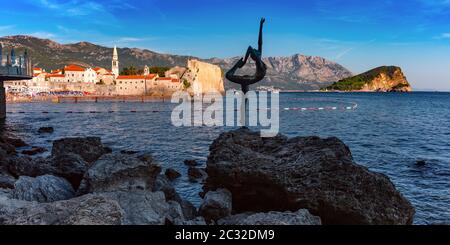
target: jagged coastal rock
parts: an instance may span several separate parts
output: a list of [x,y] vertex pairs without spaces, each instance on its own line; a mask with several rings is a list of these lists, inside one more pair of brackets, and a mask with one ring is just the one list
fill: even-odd
[[96,195],[88,195],[64,201],[60,201],[49,203],[41,203],[24,201],[8,198],[7,196],[0,193],[0,225],[119,225],[123,224],[124,214],[123,210],[116,201]]
[[[33,158],[17,155],[15,148],[9,153],[3,152],[0,164],[0,224],[13,225],[202,225],[210,224],[229,225],[309,225],[334,224],[412,224],[415,211],[409,202],[396,189],[386,176],[371,172],[367,169],[354,163],[349,148],[337,138],[300,137],[289,139],[281,135],[273,138],[261,138],[259,133],[244,128],[221,134],[211,145],[207,166],[207,178],[204,187],[204,198],[199,210],[191,203],[180,196],[157,162],[150,155],[127,154],[105,151],[105,147],[99,139],[90,138],[62,139],[56,143],[57,149],[51,150],[55,155],[44,158]],[[96,151],[75,147],[74,142],[94,147]],[[63,142],[67,149],[61,146]]]
[[199,213],[208,221],[212,220],[216,221],[220,219],[231,215],[232,209],[232,196],[231,192],[225,189],[219,189],[216,191],[211,191],[206,194],[203,201],[202,205],[200,206]]
[[35,159],[25,156],[10,155],[6,161],[4,161],[5,167],[10,174],[17,178],[24,176],[35,177],[47,174],[54,174],[54,170],[52,166],[48,164],[46,160],[39,158]]
[[[160,173],[161,168],[151,156],[147,155],[139,156],[134,154],[109,153],[99,139],[92,138],[71,138],[58,140],[54,145],[53,155],[47,158],[32,158],[15,155],[15,149],[9,154],[4,154],[4,161],[0,161],[0,224],[11,225],[155,225],[175,224],[202,225],[206,224],[203,218],[198,216],[196,208],[188,201],[181,198],[165,175]],[[80,197],[73,197],[77,192]],[[85,159],[94,162],[88,163]]]
[[90,164],[85,161],[82,157],[77,154],[71,153],[67,153],[59,155],[53,156],[47,160],[42,160],[42,165],[46,164],[50,166],[54,175],[62,177],[68,180],[72,185],[77,190],[83,178],[83,177],[89,168]]
[[235,215],[230,216],[222,219],[217,222],[218,225],[321,225],[321,221],[319,217],[311,215],[308,210],[302,209],[295,212],[289,212],[291,211],[283,212],[279,212],[257,213],[247,213]]
[[185,160],[184,163],[185,165],[191,167],[195,167],[201,165],[195,160]]
[[54,128],[52,127],[42,127],[38,129],[38,133],[41,134],[50,134],[54,132]]
[[184,218],[187,220],[192,220],[196,218],[198,216],[196,207],[193,204],[186,200],[182,199],[173,186],[170,181],[165,175],[161,174],[156,178],[154,185],[153,192],[157,192],[160,191],[164,193],[167,201],[174,201],[179,203],[181,207],[183,214]]
[[204,169],[193,167],[189,167],[188,171],[188,175],[189,179],[191,182],[195,182],[200,181],[200,182],[204,181],[205,178],[206,180],[207,174]]
[[0,188],[8,189],[12,189],[14,188],[14,184],[16,180],[13,176],[8,173],[8,172],[1,169],[0,170]]
[[79,194],[83,194],[97,192],[104,192],[118,190],[122,191],[145,190],[152,190],[156,178],[161,171],[161,167],[155,162],[151,156],[140,156],[121,154],[108,154],[103,156],[98,160],[94,164],[86,173],[80,185],[78,192]]
[[123,216],[122,225],[164,225],[169,212],[169,203],[167,203],[163,192],[137,191],[116,191],[114,192],[110,192],[98,193],[98,195],[104,197],[109,200],[115,200],[123,210]]
[[13,197],[18,200],[33,201],[45,203],[53,202],[57,201],[66,200],[73,198],[75,193],[74,189],[68,181],[62,178],[49,175],[45,175],[34,178],[32,177],[22,176],[16,181],[14,186]]
[[102,145],[100,137],[88,137],[86,138],[68,138],[57,140],[53,142],[52,155],[53,156],[65,155],[68,153],[73,153],[78,155],[82,157],[86,162],[90,163],[94,162],[98,159],[103,155],[109,151]]
[[39,147],[32,147],[31,149],[25,150],[22,151],[22,154],[27,155],[33,156],[39,154],[43,153],[47,151],[45,148]]
[[336,138],[323,139],[316,137],[298,137],[290,139],[282,135],[272,138],[261,138],[259,133],[244,128],[222,134],[211,145],[207,165],[208,177],[204,186],[204,193],[222,188],[226,188],[231,191],[233,200],[233,211],[237,213],[246,212],[295,211],[301,209],[307,209],[314,215],[319,216],[324,224],[412,224],[415,211],[410,202],[397,191],[387,176],[369,171],[368,169],[354,163],[350,150],[343,142]]
[[181,177],[181,174],[177,171],[175,169],[169,168],[170,169],[166,169],[165,174],[166,177],[171,181],[173,181],[178,178]]
[[323,89],[329,91],[350,91],[373,92],[411,92],[412,88],[407,80],[400,67],[392,66],[382,66],[356,76],[351,77],[343,79]]

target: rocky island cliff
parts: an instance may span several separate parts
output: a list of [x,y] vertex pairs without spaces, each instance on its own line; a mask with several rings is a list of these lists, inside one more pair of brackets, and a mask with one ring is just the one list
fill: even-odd
[[382,66],[352,77],[346,78],[339,81],[321,90],[324,91],[350,91],[373,92],[411,92],[412,88],[402,71],[400,67],[392,66]]
[[181,78],[181,80],[186,91],[188,91],[192,94],[198,95],[199,94],[204,94],[213,92],[224,93],[225,91],[224,87],[223,72],[219,66],[193,59],[187,61],[187,67],[182,67],[178,66],[171,69],[167,71],[165,75],[168,77],[174,75]]

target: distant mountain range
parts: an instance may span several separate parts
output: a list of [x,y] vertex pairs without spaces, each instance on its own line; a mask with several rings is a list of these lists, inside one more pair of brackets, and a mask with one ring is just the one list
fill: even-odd
[[[284,90],[317,90],[339,80],[352,76],[351,72],[342,66],[334,62],[332,62],[320,57],[308,56],[297,54],[289,57],[266,57],[262,59],[268,67],[266,78],[262,82],[258,83],[258,86],[272,86]],[[241,57],[233,57],[235,58],[221,59],[214,58],[207,61],[218,65],[227,72]],[[254,63],[251,63],[240,70],[241,74],[250,74],[254,73],[255,69]]]
[[[267,78],[257,85],[260,86],[270,86],[285,90],[315,90],[329,85],[344,78],[352,76],[351,72],[339,64],[326,60],[320,57],[306,56],[297,54],[289,57],[266,57],[264,60],[268,67]],[[81,42],[73,44],[61,44],[48,39],[42,39],[30,36],[18,35],[20,36],[9,36],[0,38],[0,40],[6,48],[14,47],[19,50],[28,49],[33,61],[34,65],[48,70],[61,68],[68,64],[74,64],[93,67],[98,66],[108,68],[111,66],[112,48],[102,46],[86,42]],[[120,62],[121,68],[130,66],[141,67],[145,65],[152,66],[186,66],[188,59],[193,58],[198,59],[197,57],[157,53],[146,49],[130,48],[118,48]],[[217,58],[207,59],[200,59],[204,61],[219,65],[225,72],[240,58],[238,57],[222,59]],[[242,69],[242,73],[249,74],[254,73],[254,65],[250,64]],[[229,82],[226,82],[226,87],[237,87]]]

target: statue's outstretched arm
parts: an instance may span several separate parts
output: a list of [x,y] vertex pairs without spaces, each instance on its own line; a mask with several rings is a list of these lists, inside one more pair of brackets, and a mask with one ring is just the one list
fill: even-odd
[[263,37],[263,26],[265,22],[265,18],[262,18],[260,24],[259,40],[258,41],[258,50],[261,54],[262,53]]

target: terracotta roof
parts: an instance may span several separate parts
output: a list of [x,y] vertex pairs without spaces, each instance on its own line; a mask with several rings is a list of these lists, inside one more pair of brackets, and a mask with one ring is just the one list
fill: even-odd
[[50,75],[46,75],[46,78],[50,78],[55,77],[63,78],[66,76],[62,74],[48,74]]
[[176,78],[166,77],[161,77],[157,78],[158,82],[159,80],[164,81],[170,81],[174,83],[178,83],[179,81],[180,80]]
[[158,77],[158,82],[159,80],[166,81],[172,81],[172,78],[170,77]]
[[65,67],[64,70],[67,71],[73,71],[84,72],[85,70],[85,69],[79,66],[75,65],[69,65]]
[[142,79],[146,79],[146,77],[142,75],[122,75],[120,76],[119,77],[118,75],[117,80],[131,80]]
[[149,74],[148,76],[147,74],[147,79],[152,79],[158,76],[156,75],[158,74]]
[[36,68],[33,68],[34,71],[42,71],[42,68],[34,67]]
[[117,77],[117,80],[130,80],[147,79],[152,79],[156,77],[156,74],[150,74],[146,76],[144,75],[122,75]]

